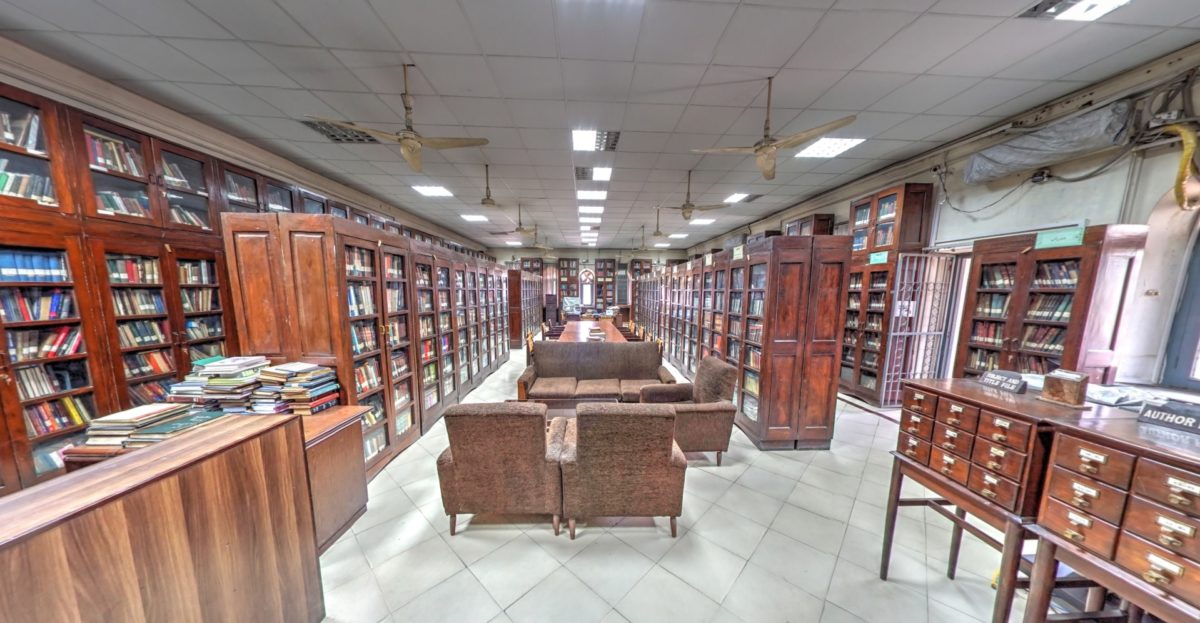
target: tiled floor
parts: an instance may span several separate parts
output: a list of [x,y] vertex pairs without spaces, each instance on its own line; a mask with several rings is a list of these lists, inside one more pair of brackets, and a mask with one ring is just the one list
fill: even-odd
[[[949,581],[944,574],[949,542],[949,523],[920,507],[901,510],[889,582],[877,579],[884,508],[897,426],[844,404],[839,409],[833,449],[819,452],[758,452],[735,427],[732,447],[720,467],[701,454],[689,462],[678,538],[671,539],[667,519],[601,518],[580,526],[576,541],[553,534],[548,518],[459,518],[460,532],[451,538],[440,500],[434,457],[447,445],[442,424],[399,457],[371,483],[368,511],[321,559],[328,621],[415,622],[675,622],[964,623],[989,619],[994,593],[988,583],[999,562],[998,554],[970,536],[965,537],[957,580]],[[523,363],[522,351],[513,351],[513,359],[467,398],[470,403],[512,398]],[[1018,601],[1013,620],[1018,619],[1024,601]]]

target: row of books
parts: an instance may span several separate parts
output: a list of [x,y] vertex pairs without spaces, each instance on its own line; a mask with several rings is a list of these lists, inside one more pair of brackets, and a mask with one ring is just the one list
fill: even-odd
[[356,388],[356,393],[361,394],[382,387],[383,379],[379,366],[379,362],[377,358],[370,358],[357,364],[354,369],[354,373]]
[[217,282],[214,268],[212,262],[205,260],[182,260],[177,263],[178,273],[180,284],[184,286],[191,285],[215,285]]
[[25,401],[82,388],[90,385],[85,361],[71,361],[51,363],[15,368],[14,373],[20,399]]
[[172,222],[183,224],[204,229],[210,229],[211,227],[209,220],[208,210],[207,206],[188,206],[173,201],[169,205]]
[[187,191],[203,193],[206,189],[202,169],[199,168],[194,172],[199,174],[194,185],[191,179],[179,164],[170,160],[165,153],[161,159],[161,164],[163,171],[163,178],[168,185],[174,188]]
[[92,420],[92,412],[89,397],[69,396],[60,399],[26,407],[23,414],[28,436],[32,438],[53,433],[62,430],[83,425]]
[[1066,334],[1066,330],[1060,327],[1040,326],[1026,326],[1022,340],[1023,348],[1040,351],[1055,353],[1061,353],[1064,349]]
[[75,317],[74,295],[72,290],[59,288],[44,288],[35,286],[22,288],[0,288],[0,320],[7,322],[22,322],[65,319]]
[[350,324],[350,336],[352,352],[355,355],[379,349],[377,336],[377,332],[375,324],[369,321],[363,322],[355,322]]
[[38,153],[45,152],[42,143],[44,134],[41,127],[41,115],[37,109],[5,99],[2,104],[13,109],[0,111],[0,139],[8,144],[20,147],[28,151]]
[[81,352],[83,343],[80,328],[76,325],[64,325],[52,329],[42,330],[37,329],[27,330],[7,330],[6,335],[9,357],[13,362],[70,356]]
[[1073,298],[1073,294],[1048,294],[1036,293],[1031,296],[1029,308],[1026,313],[1029,318],[1040,320],[1063,322],[1069,321]]
[[[157,443],[216,420],[224,414],[218,411],[204,411],[192,414],[186,404],[154,403],[139,406],[92,420],[88,427],[83,447],[100,448],[137,448]],[[79,450],[71,449],[67,454],[79,454]]]
[[1017,368],[1021,373],[1030,374],[1046,374],[1060,367],[1061,362],[1058,358],[1023,354],[1018,354],[1017,363]]
[[985,371],[998,368],[1000,364],[1000,353],[996,351],[977,349],[969,349],[967,360],[966,367],[972,369]]
[[375,277],[374,254],[372,250],[351,246],[345,247],[345,265],[346,275],[350,277]]
[[334,370],[327,367],[301,362],[297,362],[266,369],[267,380],[273,382],[282,379],[281,396],[292,413],[299,415],[309,415],[322,411],[338,404],[338,392],[340,387],[337,382]]
[[128,392],[132,403],[136,405],[141,405],[164,402],[170,394],[170,388],[175,382],[171,379],[161,379],[143,383],[135,384],[130,386]]
[[220,311],[219,298],[219,290],[211,288],[189,288],[185,287],[180,290],[183,312],[197,312]]
[[123,284],[127,283],[140,284],[161,284],[162,280],[158,258],[132,255],[114,255],[110,254],[105,257],[110,283]]
[[406,308],[406,303],[404,291],[397,287],[388,287],[386,290],[387,311],[392,312],[404,311]]
[[228,199],[247,204],[258,205],[256,186],[254,180],[234,173],[226,173],[225,178],[226,194]]
[[750,321],[747,326],[746,335],[746,340],[758,343],[761,343],[763,331],[763,324],[759,321]]
[[192,374],[207,379],[202,392],[206,399],[215,400],[223,412],[230,413],[245,413],[249,410],[251,394],[259,385],[259,373],[270,364],[264,356],[243,356],[217,359],[198,366],[194,364]]
[[981,322],[977,321],[973,323],[971,338],[971,342],[996,346],[1001,346],[1004,338],[1004,324],[992,322]]
[[33,200],[43,204],[56,205],[57,201],[53,181],[49,174],[46,163],[38,162],[36,166],[40,171],[29,171],[21,172],[8,170],[10,159],[4,157],[0,162],[0,194]]
[[396,279],[401,280],[406,279],[403,256],[388,254],[385,257],[385,274],[388,279]]
[[209,317],[190,318],[185,321],[185,332],[188,339],[193,340],[203,339],[224,336],[221,316],[207,316]]
[[163,343],[167,341],[162,322],[147,320],[137,320],[121,322],[117,324],[120,347],[129,348]]
[[347,289],[348,309],[351,316],[358,316],[376,314],[376,309],[373,288],[368,284],[348,284]]
[[123,356],[124,371],[127,379],[168,373],[174,371],[175,367],[169,351],[163,350],[130,353]]
[[111,215],[115,214],[140,217],[149,217],[149,199],[144,191],[137,191],[131,195],[127,195],[115,190],[101,190],[96,192],[97,212],[101,214]]
[[1064,260],[1053,262],[1039,262],[1036,268],[1033,286],[1038,287],[1076,287],[1079,276],[1079,260]]
[[410,371],[407,349],[400,349],[392,352],[391,363],[391,373],[393,379],[397,379]]
[[0,282],[65,282],[69,280],[65,254],[60,252],[42,252],[34,251],[2,250],[0,254]]
[[1005,293],[980,293],[977,298],[977,302],[975,310],[975,315],[980,316],[1003,318],[1007,316],[1010,298],[1010,295]]
[[91,128],[85,128],[84,133],[90,160],[93,165],[107,170],[114,171],[138,177],[144,176],[145,170],[140,149],[131,145],[123,139],[101,133]]
[[112,298],[115,312],[121,316],[133,315],[162,314],[166,313],[165,305],[161,290],[155,289],[118,289],[112,291]]
[[994,264],[981,266],[980,287],[985,288],[1012,288],[1015,281],[1016,266],[1013,264]]

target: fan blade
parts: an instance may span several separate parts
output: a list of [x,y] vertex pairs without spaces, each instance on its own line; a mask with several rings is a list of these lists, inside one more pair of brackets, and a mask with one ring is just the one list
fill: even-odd
[[503,236],[516,233],[520,233],[520,232],[513,230],[515,231],[493,232],[488,232],[488,235]]
[[716,154],[755,154],[756,147],[750,146],[748,147],[722,147],[699,149],[695,149],[689,150],[693,153]]
[[375,137],[394,142],[401,142],[405,137],[401,135],[387,132],[359,125],[353,123],[318,117],[310,116],[308,118],[324,123],[365,133]]
[[422,172],[421,143],[415,140],[409,139],[400,142],[400,147],[402,156],[414,172]]
[[656,208],[661,209],[679,210],[683,210],[686,208],[682,206],[659,206]]
[[728,208],[733,207],[734,204],[713,204],[715,205],[698,206],[694,206],[692,209],[695,211],[702,211],[700,212],[708,211],[724,209]]
[[756,164],[765,179],[770,180],[774,179],[776,170],[776,154],[777,150],[773,147],[769,146],[757,154],[756,160]]
[[444,137],[421,137],[417,140],[424,146],[435,150],[482,146],[489,144],[489,140],[484,138],[466,138]]
[[770,146],[780,149],[788,149],[819,138],[828,133],[852,123],[856,120],[856,116],[851,115],[802,132],[797,133],[774,141]]

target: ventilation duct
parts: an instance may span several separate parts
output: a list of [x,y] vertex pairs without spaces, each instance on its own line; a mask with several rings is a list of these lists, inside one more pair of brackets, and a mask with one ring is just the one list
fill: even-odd
[[1040,129],[978,152],[970,157],[965,167],[964,180],[966,184],[982,184],[1011,175],[1068,161],[1123,144],[1127,137],[1134,107],[1131,100],[1122,100],[1105,107],[1054,123]]

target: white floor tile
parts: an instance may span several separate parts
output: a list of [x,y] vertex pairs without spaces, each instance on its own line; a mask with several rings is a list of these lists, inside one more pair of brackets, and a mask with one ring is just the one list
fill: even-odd
[[750,562],[745,568],[721,605],[745,621],[757,623],[787,623],[795,621],[816,621],[823,607],[824,601],[780,579],[773,573]]
[[713,542],[694,532],[679,538],[679,542],[669,550],[659,563],[665,569],[700,591],[715,602],[720,603],[735,581],[746,563],[745,559],[734,554]]
[[631,623],[661,623],[665,621],[707,621],[718,609],[718,604],[707,597],[699,591],[660,567],[655,567],[621,600],[616,609]]
[[770,571],[776,576],[814,596],[824,599],[837,560],[836,556],[819,550],[773,530],[769,530],[750,559],[752,564]]
[[513,623],[598,623],[613,609],[611,605],[565,568],[560,567],[537,585],[506,610]]
[[394,613],[393,620],[427,623],[485,623],[501,612],[500,608],[470,571],[464,569],[449,579],[423,594]]
[[561,566],[557,561],[529,538],[522,534],[472,565],[471,570],[495,601],[506,608]]
[[595,539],[594,543],[585,548],[577,555],[565,563],[565,567],[569,570],[609,603],[615,606],[632,589],[647,571],[654,567],[654,562],[611,534],[602,534]]

